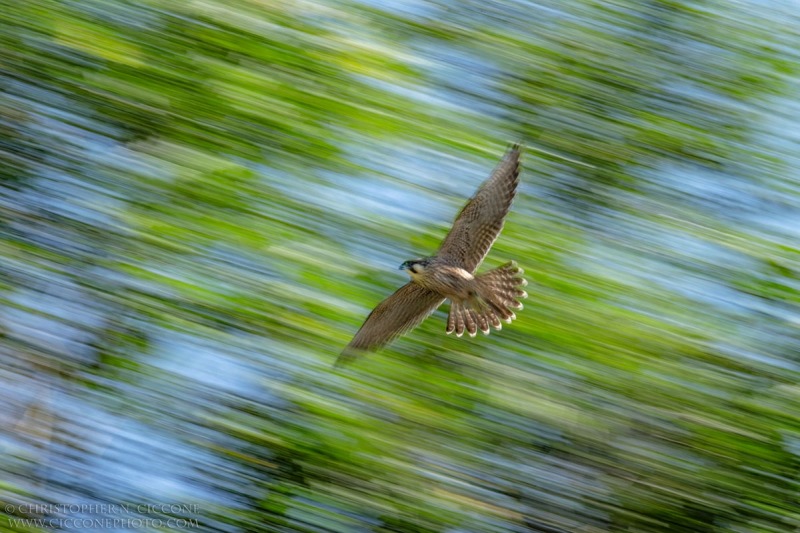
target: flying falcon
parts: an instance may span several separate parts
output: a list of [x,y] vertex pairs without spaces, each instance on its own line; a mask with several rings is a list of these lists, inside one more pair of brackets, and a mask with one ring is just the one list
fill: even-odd
[[522,288],[528,283],[521,276],[523,272],[514,262],[509,262],[497,268],[476,276],[475,272],[489,251],[501,231],[519,182],[520,164],[520,146],[514,145],[477,192],[462,209],[435,256],[426,258],[406,261],[399,267],[410,275],[411,281],[380,303],[369,315],[353,339],[338,358],[337,365],[352,359],[361,352],[375,351],[418,325],[447,299],[451,302],[446,331],[460,336],[466,331],[472,337],[480,330],[487,335],[492,327],[501,330],[501,319],[509,323],[516,317],[512,309],[523,309],[517,299],[528,297]]

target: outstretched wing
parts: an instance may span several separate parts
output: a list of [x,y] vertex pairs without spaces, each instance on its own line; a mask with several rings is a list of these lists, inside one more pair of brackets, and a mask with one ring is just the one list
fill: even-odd
[[516,143],[507,153],[488,179],[482,184],[476,193],[463,208],[456,219],[451,230],[440,247],[437,257],[452,264],[460,266],[473,273],[483,260],[502,229],[505,217],[509,210],[519,182],[520,164],[520,146]]
[[413,282],[409,282],[379,304],[369,315],[355,336],[336,361],[337,366],[354,358],[361,352],[377,350],[398,336],[412,329],[418,325],[442,304],[444,300],[442,296]]

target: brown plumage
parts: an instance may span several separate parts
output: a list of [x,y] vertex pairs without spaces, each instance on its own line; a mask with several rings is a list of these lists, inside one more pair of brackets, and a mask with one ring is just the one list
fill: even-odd
[[520,145],[514,145],[487,180],[479,188],[475,195],[471,198],[458,215],[451,230],[440,247],[437,257],[446,263],[457,265],[472,273],[478,268],[503,228],[505,218],[510,208],[519,182],[520,164]]
[[528,296],[521,288],[528,283],[521,277],[522,271],[512,262],[477,276],[473,276],[503,228],[504,220],[509,210],[519,182],[520,164],[520,146],[514,145],[493,172],[460,212],[435,257],[417,260],[407,261],[400,267],[408,272],[412,280],[382,302],[373,310],[336,362],[340,364],[354,357],[360,352],[377,350],[398,336],[414,328],[438,308],[445,299],[451,299],[451,307],[446,331],[461,336],[465,331],[474,336],[478,330],[489,334],[490,327],[501,328],[501,319],[510,322],[516,317],[511,309],[521,309],[522,305],[516,299]]
[[498,330],[502,328],[501,319],[509,323],[517,317],[512,309],[520,310],[523,306],[516,298],[527,298],[527,293],[519,288],[527,285],[527,281],[521,277],[523,270],[517,267],[514,262],[509,262],[475,278],[475,295],[462,299],[452,300],[446,331],[449,334],[455,331],[456,335],[460,336],[466,331],[473,337],[479,330],[486,334],[490,333],[490,326]]

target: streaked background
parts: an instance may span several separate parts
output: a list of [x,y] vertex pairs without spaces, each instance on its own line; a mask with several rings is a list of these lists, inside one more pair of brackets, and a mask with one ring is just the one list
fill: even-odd
[[[800,526],[800,180],[798,174],[800,6],[796,1],[486,1],[0,0],[0,512],[0,530],[400,532],[796,532]],[[399,263],[434,252],[458,210],[514,140],[527,144],[522,185],[509,219],[484,268],[515,259],[527,272],[530,296],[518,320],[495,335],[459,339],[444,335],[446,307],[389,349],[336,372],[330,366],[371,308],[406,280]]]

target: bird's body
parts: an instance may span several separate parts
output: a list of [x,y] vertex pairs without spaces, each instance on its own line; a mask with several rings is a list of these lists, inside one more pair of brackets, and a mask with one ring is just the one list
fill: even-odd
[[528,296],[520,287],[528,283],[521,277],[522,271],[513,263],[507,263],[497,268],[476,276],[475,272],[501,231],[519,181],[520,146],[515,145],[458,215],[450,232],[443,242],[436,256],[404,262],[400,268],[408,272],[412,280],[382,302],[373,310],[340,357],[337,364],[352,358],[360,352],[376,350],[420,323],[447,299],[452,301],[446,331],[461,336],[465,331],[474,336],[478,329],[488,335],[490,327],[501,328],[501,319],[510,322],[516,317],[511,309],[521,309],[522,305],[515,299]]
[[419,272],[408,270],[412,281],[425,288],[438,293],[448,299],[463,300],[467,299],[474,290],[474,276],[469,272],[458,266],[445,263],[433,257],[424,268]]

